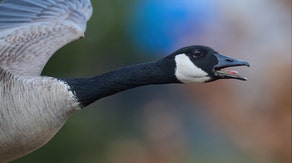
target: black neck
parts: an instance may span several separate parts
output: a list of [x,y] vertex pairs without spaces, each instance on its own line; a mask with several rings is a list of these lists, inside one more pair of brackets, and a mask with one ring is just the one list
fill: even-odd
[[135,65],[130,66],[118,69],[114,71],[106,73],[90,78],[63,79],[62,80],[66,82],[77,97],[82,107],[84,107],[101,98],[129,89],[141,86],[153,84],[158,84],[179,83],[175,76],[175,65],[174,61],[159,60],[159,61],[141,64]]

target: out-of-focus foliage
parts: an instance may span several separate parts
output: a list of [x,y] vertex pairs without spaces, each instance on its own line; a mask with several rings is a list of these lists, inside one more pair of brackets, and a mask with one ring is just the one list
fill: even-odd
[[[186,45],[197,44],[208,45],[227,55],[246,60],[251,61],[251,68],[239,68],[240,72],[250,79],[246,82],[228,80],[205,84],[150,86],[135,89],[102,99],[72,116],[58,134],[44,147],[27,156],[13,162],[16,163],[49,163],[53,162],[68,163],[94,162],[111,163],[205,163],[222,162],[287,163],[291,161],[291,31],[291,5],[289,0],[215,0],[186,0],[182,1],[154,0],[106,0],[92,0],[94,11],[93,16],[89,22],[85,38],[74,42],[63,48],[50,60],[42,75],[62,77],[74,77],[91,76],[112,70],[119,67],[131,64],[149,61],[172,52],[176,48]],[[171,43],[163,42],[167,38]]]

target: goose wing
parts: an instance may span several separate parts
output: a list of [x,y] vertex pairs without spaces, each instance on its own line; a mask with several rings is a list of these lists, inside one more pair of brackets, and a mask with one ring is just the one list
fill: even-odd
[[40,75],[43,68],[51,56],[60,48],[68,43],[81,37],[83,37],[86,27],[87,22],[91,16],[92,12],[92,8],[90,0],[4,0],[0,1],[0,67],[1,67],[17,75],[29,75],[31,76]]

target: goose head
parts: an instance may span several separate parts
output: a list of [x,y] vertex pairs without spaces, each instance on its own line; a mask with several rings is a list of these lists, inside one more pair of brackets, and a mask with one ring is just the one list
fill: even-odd
[[175,76],[179,81],[183,83],[202,82],[202,83],[214,81],[220,79],[236,79],[246,81],[247,78],[240,76],[237,71],[231,70],[222,70],[227,67],[244,66],[250,66],[248,62],[228,57],[218,53],[218,52],[211,48],[206,46],[196,45],[185,47],[176,51],[172,54],[165,58],[172,58],[175,62]]

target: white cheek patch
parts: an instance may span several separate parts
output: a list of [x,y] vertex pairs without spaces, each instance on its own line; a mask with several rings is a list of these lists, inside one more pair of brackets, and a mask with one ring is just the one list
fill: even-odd
[[184,54],[180,54],[175,56],[176,67],[175,74],[178,80],[179,80],[184,83],[201,82],[205,82],[209,80],[210,78],[207,73],[200,68],[198,67],[191,61],[189,57]]

